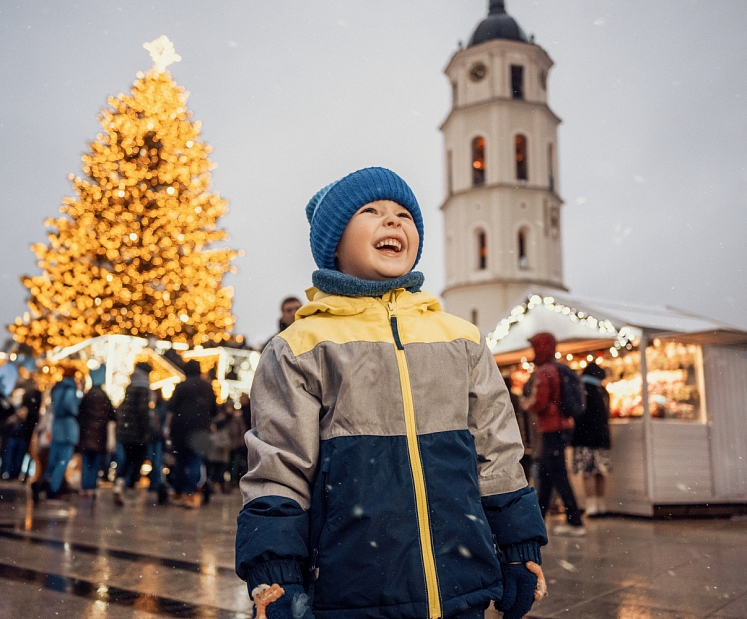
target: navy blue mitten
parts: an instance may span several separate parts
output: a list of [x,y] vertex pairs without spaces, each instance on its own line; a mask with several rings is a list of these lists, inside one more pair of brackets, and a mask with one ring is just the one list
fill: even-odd
[[299,584],[293,584],[291,585],[282,585],[284,593],[279,599],[271,603],[267,607],[266,614],[268,619],[314,619],[309,603],[309,599],[303,587]]
[[523,563],[513,564],[502,563],[502,567],[504,583],[504,590],[502,599],[497,604],[498,608],[504,612],[503,619],[522,619],[530,610],[534,601],[534,593],[537,586],[538,577],[527,569]]

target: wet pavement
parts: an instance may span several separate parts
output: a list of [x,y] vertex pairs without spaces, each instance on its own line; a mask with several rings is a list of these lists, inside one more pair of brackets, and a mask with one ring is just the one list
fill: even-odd
[[[109,490],[102,490],[97,501],[72,496],[69,501],[51,501],[34,508],[20,485],[4,483],[0,487],[0,618],[67,618],[106,619],[160,617],[248,619],[253,611],[244,584],[233,574],[235,519],[241,502],[238,493],[215,496],[210,504],[196,511],[174,506],[156,506],[141,488],[123,509],[114,507]],[[586,538],[552,537],[542,556],[551,596],[535,606],[530,616],[539,619],[561,617],[580,619],[746,619],[747,612],[747,519],[655,521],[613,517],[588,521]]]

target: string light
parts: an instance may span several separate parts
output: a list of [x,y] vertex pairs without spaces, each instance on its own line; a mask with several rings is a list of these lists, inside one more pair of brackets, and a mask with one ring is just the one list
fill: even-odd
[[586,313],[556,302],[554,298],[550,296],[542,297],[536,294],[528,296],[526,301],[512,309],[509,316],[500,321],[493,332],[486,337],[489,348],[493,350],[500,341],[507,336],[513,327],[524,320],[528,313],[539,308],[564,315],[574,322],[585,326],[606,338],[615,338],[617,348],[637,345],[634,340],[640,336],[635,328],[627,326],[622,328],[618,331],[609,320],[600,320]]
[[231,312],[233,289],[222,285],[223,275],[236,270],[230,263],[238,255],[235,250],[214,247],[229,237],[216,223],[228,211],[226,202],[210,190],[212,164],[208,157],[211,147],[200,140],[201,122],[190,120],[185,90],[174,82],[165,67],[179,59],[168,39],[162,37],[146,45],[156,65],[146,74],[138,73],[130,94],[111,97],[99,117],[102,129],[82,159],[82,176],[69,175],[76,195],[62,200],[61,217],[47,220],[49,242],[32,246],[43,274],[21,278],[29,293],[29,312],[8,327],[15,340],[31,347],[37,354],[106,334],[153,337],[192,346],[227,337],[236,322]]

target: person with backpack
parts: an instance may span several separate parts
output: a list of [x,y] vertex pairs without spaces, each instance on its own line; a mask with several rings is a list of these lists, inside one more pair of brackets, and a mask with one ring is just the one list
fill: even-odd
[[556,535],[584,536],[586,532],[568,477],[565,460],[565,448],[569,441],[574,425],[573,417],[581,414],[583,410],[583,393],[579,379],[571,369],[555,361],[556,341],[552,333],[538,333],[529,340],[534,350],[535,369],[529,384],[529,396],[523,399],[522,406],[536,416],[542,439],[542,447],[539,466],[539,485],[538,498],[542,517],[546,515],[553,487],[558,491],[566,510],[567,524],[557,526],[553,531]]

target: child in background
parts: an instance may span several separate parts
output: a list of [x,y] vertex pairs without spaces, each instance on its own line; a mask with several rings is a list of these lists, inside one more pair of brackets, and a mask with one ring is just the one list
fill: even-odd
[[281,584],[286,593],[266,610],[269,619],[439,618],[478,619],[493,599],[506,619],[519,619],[531,609],[538,578],[527,567],[541,562],[540,547],[548,541],[534,490],[529,488],[520,464],[523,448],[508,392],[484,339],[473,325],[441,311],[438,300],[422,290],[423,274],[412,271],[422,252],[423,220],[415,196],[402,178],[384,168],[368,168],[349,175],[317,192],[305,210],[311,226],[311,249],[319,269],[295,322],[266,345],[251,390],[253,432],[247,434],[248,472],[241,481],[244,504],[237,521],[236,570],[252,592],[261,585]]

